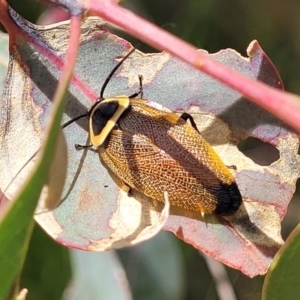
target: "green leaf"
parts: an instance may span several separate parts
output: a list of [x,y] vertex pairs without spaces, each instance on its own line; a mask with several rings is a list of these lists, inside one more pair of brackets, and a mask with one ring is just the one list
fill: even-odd
[[[52,118],[51,127],[47,135],[44,147],[41,152],[41,156],[36,165],[33,172],[28,178],[26,183],[14,201],[9,206],[6,212],[3,216],[0,225],[0,263],[1,267],[0,272],[0,299],[4,299],[11,293],[16,293],[11,289],[16,287],[16,281],[21,271],[27,251],[28,245],[32,231],[34,222],[33,217],[40,195],[42,189],[45,183],[49,182],[49,176],[48,171],[52,163],[57,144],[56,140],[61,131],[60,122],[65,106],[63,99],[59,99],[62,100],[55,106]],[[23,45],[18,39],[15,44],[21,49]],[[4,94],[9,94],[8,89],[6,85]]]
[[[58,134],[59,125],[55,132],[52,128],[48,137],[47,147],[43,156],[39,162],[34,172],[30,177],[28,182],[24,187],[19,195],[13,202],[4,216],[0,224],[0,263],[1,267],[0,272],[0,280],[1,284],[0,289],[0,299],[4,299],[8,295],[11,288],[18,277],[23,265],[34,223],[33,216],[40,194],[44,184],[47,180],[48,172],[56,143],[56,138]],[[55,122],[59,124],[63,109],[55,117]]]
[[28,299],[31,300],[42,300],[61,299],[67,285],[71,276],[71,272],[69,254],[69,250],[65,247],[55,242],[37,225],[34,228],[33,232],[21,277],[20,284],[20,288],[25,288],[29,290]]
[[285,245],[279,250],[274,259],[270,267],[266,276],[263,288],[262,299],[265,300],[297,299],[298,299],[300,292],[300,284],[299,286],[300,278],[299,260],[300,256],[300,224],[299,224],[292,232],[286,241]]

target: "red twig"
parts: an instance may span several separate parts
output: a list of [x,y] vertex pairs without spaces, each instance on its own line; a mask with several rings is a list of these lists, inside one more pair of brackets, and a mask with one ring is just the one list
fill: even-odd
[[164,50],[179,58],[220,81],[241,93],[249,99],[272,113],[293,127],[300,132],[300,99],[298,96],[272,88],[263,83],[251,79],[214,60],[207,55],[197,52],[196,48],[183,41],[149,22],[121,7],[110,0],[95,0],[90,2],[90,13],[95,14],[120,27],[127,32],[147,43],[160,50]]
[[63,69],[59,83],[54,96],[54,102],[57,97],[60,98],[62,94],[66,92],[67,90],[66,86],[67,86],[72,75],[74,68],[78,51],[79,43],[81,28],[81,16],[71,16],[70,32],[69,45],[65,62],[64,63]]

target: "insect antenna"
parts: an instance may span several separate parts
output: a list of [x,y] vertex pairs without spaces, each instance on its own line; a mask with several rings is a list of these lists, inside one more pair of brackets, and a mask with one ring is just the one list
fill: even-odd
[[112,69],[110,73],[107,77],[101,89],[100,94],[99,101],[100,99],[100,101],[104,99],[104,97],[103,95],[105,90],[107,86],[107,85],[114,74],[117,70],[123,63],[135,50],[135,48],[133,48],[130,52],[126,54],[124,58]]
[[76,121],[84,117],[88,116],[89,112],[88,110],[86,113],[78,116],[68,121],[61,126],[63,128],[64,128]]
[[68,126],[74,122],[84,117],[88,117],[90,114],[98,104],[101,101],[105,99],[103,95],[106,88],[110,80],[114,74],[117,70],[123,63],[135,50],[135,48],[133,48],[130,52],[126,54],[124,58],[113,68],[105,80],[102,86],[99,97],[86,113],[85,113],[74,118],[68,121],[62,125],[62,128],[64,128]]
[[32,154],[30,158],[28,159],[27,160],[19,170],[10,181],[7,186],[4,190],[5,191],[1,191],[2,193],[0,200],[0,204],[2,200],[5,195],[6,191],[8,190],[11,185],[19,175],[22,171],[30,162],[38,153],[40,151],[41,147],[33,154]]

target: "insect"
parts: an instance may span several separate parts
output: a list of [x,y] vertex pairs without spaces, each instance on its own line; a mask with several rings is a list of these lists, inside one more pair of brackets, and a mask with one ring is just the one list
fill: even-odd
[[90,145],[76,145],[77,149],[96,147],[102,164],[107,168],[110,174],[120,187],[129,192],[132,188],[155,200],[164,201],[164,192],[168,193],[170,204],[176,206],[205,214],[232,214],[241,206],[242,197],[232,174],[206,140],[201,136],[191,115],[185,113],[179,116],[156,103],[142,99],[143,95],[142,77],[139,76],[140,86],[138,92],[130,96],[121,95],[105,99],[103,95],[106,87],[115,72],[134,50],[133,49],[115,66],[105,81],[101,89],[100,96],[85,114],[80,115],[64,124],[64,128],[79,119],[85,117],[89,118],[89,129]]

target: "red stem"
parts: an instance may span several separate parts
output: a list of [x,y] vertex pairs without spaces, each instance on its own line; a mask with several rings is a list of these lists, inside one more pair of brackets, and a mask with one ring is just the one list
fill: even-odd
[[80,39],[81,27],[81,16],[72,16],[71,18],[70,29],[70,33],[69,44],[67,52],[67,55],[64,64],[63,69],[56,92],[54,96],[54,100],[57,97],[63,93],[67,90],[66,87],[68,84],[73,72],[77,56]]
[[6,1],[4,0],[0,0],[0,20],[3,25],[7,30],[8,31],[9,26],[11,22],[8,12],[8,5]]
[[18,28],[19,29],[11,18],[8,11],[9,10],[9,6],[5,0],[0,0],[0,21],[7,31],[9,35],[9,46],[11,50],[11,46],[14,44],[15,40],[15,33],[18,32]]
[[120,27],[141,40],[160,50],[164,50],[188,63],[198,69],[204,72],[243,94],[246,97],[275,115],[289,124],[300,132],[300,97],[271,87],[265,84],[251,79],[214,60],[207,55],[196,51],[196,48],[136,15],[109,0],[95,0],[90,2],[90,13],[95,14]]

